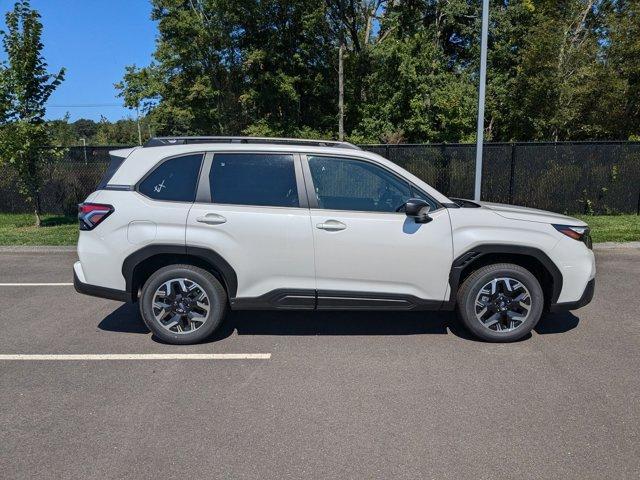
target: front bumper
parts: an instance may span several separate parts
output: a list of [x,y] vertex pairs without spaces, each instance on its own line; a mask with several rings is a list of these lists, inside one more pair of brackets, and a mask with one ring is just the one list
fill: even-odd
[[79,278],[74,267],[74,287],[77,292],[83,294],[96,297],[120,301],[123,302],[127,302],[131,301],[131,296],[128,292],[104,287],[89,284],[82,282]]
[[567,302],[551,304],[549,308],[551,312],[565,311],[570,310],[575,310],[580,308],[590,303],[593,298],[595,289],[595,278],[592,278],[587,284],[583,293],[581,297],[578,301],[572,302]]

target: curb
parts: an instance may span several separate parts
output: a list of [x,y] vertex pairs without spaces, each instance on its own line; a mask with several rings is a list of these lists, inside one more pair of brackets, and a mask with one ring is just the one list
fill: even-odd
[[610,242],[594,243],[593,247],[595,251],[596,250],[602,250],[625,249],[640,249],[640,241],[635,241],[633,242]]
[[65,253],[76,252],[77,248],[74,244],[71,246],[0,246],[0,253]]

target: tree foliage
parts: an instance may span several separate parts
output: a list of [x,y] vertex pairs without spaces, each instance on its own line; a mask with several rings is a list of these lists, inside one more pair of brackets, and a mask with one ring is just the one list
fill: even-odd
[[15,3],[14,8],[5,15],[6,31],[0,31],[7,60],[0,65],[0,163],[3,167],[14,169],[17,174],[19,191],[33,204],[36,218],[36,225],[40,225],[40,190],[43,180],[43,163],[50,154],[43,146],[49,145],[49,127],[44,121],[45,105],[50,96],[64,79],[64,68],[54,75],[47,72],[47,65],[41,53],[43,46],[41,42],[42,25],[38,12],[32,9],[28,0],[20,0]]
[[[345,130],[351,140],[372,142],[385,141],[471,141],[475,137],[481,1],[475,0],[326,0],[322,2],[307,0],[152,0],[152,18],[157,22],[159,34],[153,60],[146,67],[128,67],[118,88],[127,106],[144,110],[154,131],[163,134],[244,134],[336,137],[338,124],[337,51],[341,43],[345,48]],[[486,121],[487,138],[495,141],[534,140],[627,139],[640,133],[640,8],[636,0],[492,0],[491,5]]]

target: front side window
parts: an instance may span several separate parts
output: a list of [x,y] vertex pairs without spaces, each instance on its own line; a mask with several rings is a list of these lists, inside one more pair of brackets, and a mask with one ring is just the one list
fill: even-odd
[[195,200],[196,188],[203,154],[194,154],[174,158],[165,161],[155,168],[140,184],[138,189],[140,193],[155,200],[159,200],[181,202],[192,202]]
[[308,162],[318,202],[318,207],[324,209],[381,212],[394,212],[401,211],[404,204],[407,200],[415,196],[410,185],[385,169],[368,162],[343,158],[316,156],[308,156]]
[[212,203],[225,204],[288,207],[298,207],[299,203],[293,155],[287,154],[220,153],[219,153],[214,155],[209,177]]

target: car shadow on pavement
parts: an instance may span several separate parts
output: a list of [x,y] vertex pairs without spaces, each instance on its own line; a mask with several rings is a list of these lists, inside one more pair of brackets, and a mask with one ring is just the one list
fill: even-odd
[[[207,342],[220,341],[230,336],[235,332],[239,335],[272,335],[276,336],[317,335],[388,335],[453,334],[464,339],[471,338],[458,322],[453,312],[434,312],[334,311],[330,312],[302,311],[230,311],[222,325]],[[148,334],[149,330],[141,319],[137,304],[123,304],[104,318],[97,326],[100,330],[112,332]]]
[[[220,341],[230,336],[235,332],[239,335],[306,336],[317,335],[334,335],[338,336],[359,335],[366,336],[379,335],[384,336],[397,335],[452,334],[463,339],[479,341],[467,332],[456,317],[455,312],[424,312],[340,311],[322,312],[312,311],[230,311],[221,327],[205,343]],[[148,334],[149,330],[141,319],[137,304],[124,304],[103,319],[97,327],[102,330],[113,332]],[[578,325],[580,319],[568,312],[545,315],[534,329],[540,335],[567,332]],[[532,336],[528,334],[521,340],[527,340]],[[158,339],[153,337],[154,340],[163,343]]]
[[534,329],[539,335],[565,333],[577,327],[579,323],[579,318],[572,313],[567,311],[568,312],[551,313],[545,314]]
[[466,332],[459,326],[453,312],[406,312],[372,311],[333,311],[329,312],[309,311],[288,312],[284,311],[242,311],[231,313],[227,319],[225,327],[232,332],[236,331],[238,335],[274,335],[278,336],[315,335],[335,335],[339,336],[358,335],[371,336],[435,334],[444,334],[453,333],[459,336],[466,336]]
[[98,328],[105,331],[125,333],[134,333],[147,334],[151,332],[144,323],[140,315],[137,303],[125,303],[105,317],[99,324]]

